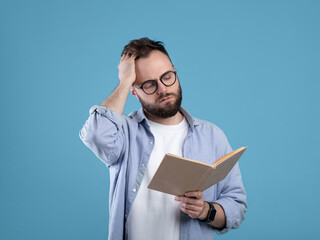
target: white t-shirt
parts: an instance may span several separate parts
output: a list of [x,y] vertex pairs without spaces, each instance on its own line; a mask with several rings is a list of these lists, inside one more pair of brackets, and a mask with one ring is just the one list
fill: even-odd
[[178,125],[164,125],[153,122],[149,120],[151,131],[153,133],[155,140],[155,144],[149,160],[145,174],[140,187],[129,214],[128,219],[128,234],[129,240],[147,240],[180,239],[180,213],[179,202],[174,200],[174,196],[149,189],[147,187],[166,153],[171,153],[177,155],[182,156],[182,147],[188,131],[188,125],[185,117]]

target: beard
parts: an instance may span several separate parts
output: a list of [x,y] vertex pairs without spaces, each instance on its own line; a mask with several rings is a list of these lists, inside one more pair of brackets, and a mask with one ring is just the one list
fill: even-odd
[[182,90],[180,85],[179,83],[179,88],[177,92],[177,93],[160,94],[156,100],[158,104],[162,99],[167,97],[170,96],[175,97],[175,101],[173,103],[170,101],[166,103],[162,106],[158,106],[155,104],[150,104],[139,98],[140,101],[142,106],[143,110],[150,114],[159,118],[166,118],[173,117],[179,110],[181,105],[182,99]]

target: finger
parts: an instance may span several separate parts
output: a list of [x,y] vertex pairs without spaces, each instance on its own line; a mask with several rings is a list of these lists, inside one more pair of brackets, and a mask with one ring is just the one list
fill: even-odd
[[194,205],[198,205],[197,202],[198,201],[200,201],[198,199],[185,197],[180,197],[180,202],[181,202]]
[[187,197],[194,197],[198,199],[200,199],[204,196],[203,195],[201,191],[193,191],[189,192],[186,192],[185,195]]
[[133,53],[130,57],[130,58],[135,59],[137,57],[137,53]]
[[126,52],[124,53],[123,54],[121,57],[120,63],[121,62],[125,59],[126,55]]
[[130,57],[130,53],[126,53],[126,55],[125,59],[128,60]]
[[180,202],[186,203],[187,204],[194,205],[202,207],[204,203],[204,200],[203,199],[199,199],[186,197],[180,197]]
[[121,59],[123,61],[129,58],[129,53],[128,52],[124,52]]
[[183,212],[185,212],[185,213],[189,215],[189,216],[193,218],[197,218],[199,215],[200,214],[196,211],[191,210],[187,210]]
[[180,204],[181,208],[182,208],[186,210],[190,210],[198,212],[202,212],[201,211],[203,207],[198,205],[194,205],[183,203]]

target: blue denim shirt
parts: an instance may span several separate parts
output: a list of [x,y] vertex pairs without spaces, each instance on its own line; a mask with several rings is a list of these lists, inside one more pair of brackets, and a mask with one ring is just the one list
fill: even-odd
[[[116,240],[127,239],[127,218],[134,200],[139,190],[154,144],[154,138],[150,130],[150,127],[142,109],[132,113],[128,116],[119,114],[105,107],[95,105],[90,110],[90,115],[80,132],[80,137],[84,144],[92,150],[98,158],[106,164],[109,169],[110,173],[109,214],[109,239]],[[203,192],[204,200],[218,203],[223,207],[226,217],[226,227],[223,229],[216,229],[209,225],[191,217],[181,211],[180,235],[182,240],[205,239],[213,239],[213,231],[219,234],[225,233],[232,228],[237,228],[243,219],[247,208],[246,195],[238,163],[237,163],[230,172],[226,178]],[[183,146],[183,157],[193,159],[211,164],[219,158],[232,150],[225,135],[222,130],[212,123],[192,117],[183,107],[180,110],[185,117],[189,125],[188,133]]]

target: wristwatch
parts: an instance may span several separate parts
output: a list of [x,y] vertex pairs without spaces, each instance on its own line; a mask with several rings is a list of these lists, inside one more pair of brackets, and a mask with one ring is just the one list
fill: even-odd
[[201,221],[207,223],[209,223],[213,221],[215,217],[216,213],[216,210],[213,204],[210,202],[204,201],[207,202],[209,205],[209,209],[207,217],[204,219],[199,221]]

